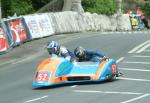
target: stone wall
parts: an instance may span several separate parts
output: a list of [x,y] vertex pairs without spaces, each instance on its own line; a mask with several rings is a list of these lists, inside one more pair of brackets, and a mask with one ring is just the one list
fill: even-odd
[[92,14],[88,12],[81,14],[76,12],[68,11],[64,11],[66,12],[49,13],[48,14],[50,19],[52,19],[52,23],[56,33],[66,33],[75,32],[92,31],[124,31],[129,31],[131,30],[131,26],[129,18],[129,15],[125,14],[124,14],[119,17],[116,16],[118,15],[109,16],[103,15],[99,15],[95,13]]

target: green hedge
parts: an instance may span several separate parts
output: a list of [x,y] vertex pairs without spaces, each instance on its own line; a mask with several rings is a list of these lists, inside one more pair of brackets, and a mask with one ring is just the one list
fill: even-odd
[[148,3],[146,3],[142,8],[144,11],[147,17],[150,18],[150,2]]
[[13,16],[15,12],[17,15],[21,15],[33,13],[45,5],[49,2],[53,0],[1,0],[2,12],[2,16],[5,17],[9,16]]
[[116,13],[117,8],[116,1],[117,0],[82,0],[82,5],[85,11],[89,11],[87,12],[102,14],[111,15],[115,13]]
[[15,12],[17,15],[29,14],[27,13],[32,13],[34,10],[32,6],[32,1],[30,0],[1,0],[2,6],[2,16],[5,17],[9,16],[13,16]]

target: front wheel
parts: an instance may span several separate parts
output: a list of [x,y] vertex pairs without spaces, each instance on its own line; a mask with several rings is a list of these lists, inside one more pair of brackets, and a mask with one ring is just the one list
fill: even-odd
[[115,75],[117,74],[113,74],[110,79],[110,81],[115,81],[117,76]]

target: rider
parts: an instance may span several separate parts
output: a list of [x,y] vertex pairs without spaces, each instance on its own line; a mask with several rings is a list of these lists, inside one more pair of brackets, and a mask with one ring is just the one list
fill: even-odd
[[86,61],[100,62],[100,57],[101,59],[105,59],[107,58],[103,55],[102,54],[99,50],[94,50],[96,51],[92,50],[86,50],[82,47],[81,46],[77,47],[74,51],[74,53],[78,59],[79,62]]
[[47,48],[48,52],[50,55],[55,54],[58,56],[64,57],[66,59],[70,61],[74,61],[75,59],[75,55],[65,47],[60,45],[59,43],[55,41],[52,41],[47,44]]

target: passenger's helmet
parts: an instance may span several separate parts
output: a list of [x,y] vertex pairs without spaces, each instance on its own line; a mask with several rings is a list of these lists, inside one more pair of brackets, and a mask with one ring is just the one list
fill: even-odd
[[47,49],[50,55],[51,54],[57,54],[58,56],[60,48],[60,47],[59,43],[55,41],[52,41],[47,44]]
[[74,53],[78,58],[84,58],[85,56],[85,49],[83,47],[79,46],[80,47],[75,48]]

